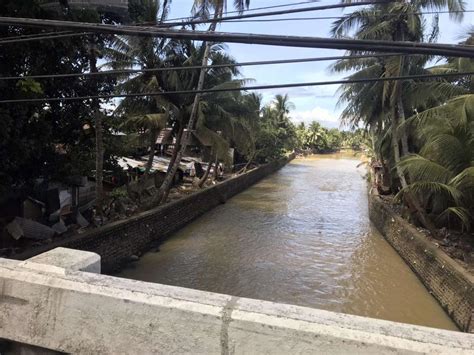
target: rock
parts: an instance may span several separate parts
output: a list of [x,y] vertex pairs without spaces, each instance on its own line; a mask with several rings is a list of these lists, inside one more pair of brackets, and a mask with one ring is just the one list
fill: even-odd
[[60,218],[58,222],[50,227],[59,234],[65,233],[68,230],[63,220]]
[[53,237],[56,232],[55,230],[47,226],[37,222],[27,219],[19,217],[15,217],[13,221],[7,225],[6,229],[14,239],[18,240],[19,238],[24,237],[30,239],[40,240],[49,239]]
[[14,220],[6,226],[6,228],[7,232],[11,235],[13,239],[17,240],[21,238],[23,235],[23,231],[21,227],[17,221],[16,222],[16,219]]
[[450,244],[450,243],[449,239],[445,238],[439,242],[440,245],[445,246],[449,246]]
[[80,212],[78,212],[76,218],[76,222],[83,228],[88,227],[90,223],[86,220]]
[[135,262],[139,260],[139,256],[135,255],[131,255],[129,258],[130,263],[131,262]]

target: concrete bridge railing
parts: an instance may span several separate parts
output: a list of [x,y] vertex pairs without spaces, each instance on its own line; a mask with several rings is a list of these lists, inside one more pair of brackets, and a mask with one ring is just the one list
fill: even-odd
[[253,353],[264,354],[285,353],[289,354],[310,353],[433,353],[474,354],[474,335],[341,314],[295,306],[242,298],[188,289],[123,279],[100,274],[100,257],[94,253],[58,248],[24,261],[0,259],[0,338],[68,353],[101,353],[108,354],[177,353],[234,354]]

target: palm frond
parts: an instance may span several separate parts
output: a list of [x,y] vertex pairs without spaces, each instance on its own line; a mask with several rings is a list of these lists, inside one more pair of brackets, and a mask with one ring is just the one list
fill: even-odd
[[452,172],[448,169],[440,164],[425,158],[419,155],[414,154],[403,158],[400,162],[399,166],[403,171],[408,173],[412,181],[428,181],[439,182],[447,184],[453,176]]

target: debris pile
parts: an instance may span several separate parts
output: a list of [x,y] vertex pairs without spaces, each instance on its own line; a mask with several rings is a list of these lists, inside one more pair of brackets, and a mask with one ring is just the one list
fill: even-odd
[[38,180],[31,191],[13,194],[3,199],[0,204],[0,256],[8,256],[33,246],[49,243],[56,237],[69,235],[81,231],[90,226],[94,215],[93,207],[95,202],[95,184],[84,177],[75,177],[68,179],[68,183],[49,182],[42,180]]

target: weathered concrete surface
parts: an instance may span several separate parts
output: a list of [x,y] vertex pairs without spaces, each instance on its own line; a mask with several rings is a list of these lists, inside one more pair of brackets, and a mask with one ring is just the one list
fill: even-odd
[[72,249],[58,247],[46,253],[41,254],[29,259],[22,264],[24,266],[32,265],[33,269],[38,269],[38,264],[55,267],[69,271],[83,271],[101,274],[101,263],[100,256],[94,253],[83,251],[79,253]]
[[[284,353],[401,353],[474,354],[474,335],[428,328],[341,314],[301,307],[248,299],[176,287],[123,279],[75,270],[66,266],[61,273],[57,262],[50,271],[41,263],[36,271],[32,260],[25,262],[0,259],[0,338],[70,353],[138,354],[145,353],[267,354]],[[74,251],[74,260],[82,259],[80,251]],[[40,261],[44,262],[50,257],[46,255]]]
[[466,270],[459,264],[445,253],[430,242],[424,233],[419,231],[408,222],[389,208],[378,196],[369,195],[369,213],[371,221],[381,233],[400,255],[455,322],[463,331],[474,333],[474,276]]

